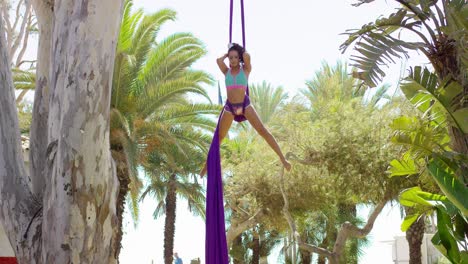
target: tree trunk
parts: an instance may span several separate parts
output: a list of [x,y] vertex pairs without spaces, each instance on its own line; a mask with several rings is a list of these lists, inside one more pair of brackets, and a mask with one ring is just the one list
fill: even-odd
[[55,1],[54,6],[54,27],[52,39],[53,46],[51,62],[51,92],[49,98],[48,146],[46,176],[47,187],[44,194],[43,253],[43,263],[116,263],[114,244],[114,230],[119,226],[116,214],[116,204],[118,184],[109,148],[109,118],[110,98],[115,50],[121,18],[122,2],[110,0],[89,0],[87,1]]
[[[329,247],[330,242],[329,241],[327,234],[324,239],[320,245],[318,246],[321,248],[323,248],[328,249]],[[326,258],[327,260],[326,256],[322,255],[319,255],[318,258],[318,262],[316,263],[321,264],[326,264]]]
[[[453,127],[450,127],[449,132],[451,139],[451,144],[454,151],[467,155],[468,155],[468,134],[465,134],[457,128]],[[458,179],[468,188],[468,179],[466,175],[468,174],[461,174],[466,176],[463,178]],[[468,171],[468,163],[463,163],[462,166],[461,170],[464,171]],[[468,91],[465,96],[465,98],[468,98]]]
[[[337,236],[336,223],[334,217],[329,217],[327,220],[325,233],[326,231],[325,237],[319,247],[326,249],[328,249],[332,248]],[[323,255],[319,255],[318,258],[318,264],[323,264],[327,263],[327,257]]]
[[[438,40],[435,44],[436,49],[436,53],[429,57],[434,68],[441,80],[443,80],[449,76],[457,81],[462,87],[462,91],[460,95],[455,97],[452,102],[452,106],[454,111],[468,107],[468,79],[466,73],[466,69],[463,65],[461,57],[466,50],[466,49],[457,48],[457,46],[464,46],[455,44],[452,38],[444,34],[438,35]],[[456,127],[450,125],[449,130],[449,134],[451,138],[451,146],[455,152],[456,152],[468,155],[468,134],[464,133]],[[461,181],[468,187],[468,179],[466,175],[465,178],[458,179]],[[468,165],[466,162],[460,170],[464,171],[468,170]]]
[[[41,211],[40,201],[35,200],[33,195],[26,180],[26,172],[21,148],[17,109],[15,103],[14,91],[11,72],[11,65],[8,53],[4,30],[3,19],[0,19],[0,143],[0,194],[1,200],[0,221],[11,244],[19,263],[37,263],[41,260],[33,260],[37,257],[40,259],[41,242],[40,223],[37,212]],[[28,229],[35,235],[29,235]]]
[[169,180],[168,185],[167,194],[165,204],[166,202],[166,216],[165,220],[164,241],[164,254],[165,264],[172,264],[173,258],[174,237],[175,233],[176,208],[177,197],[176,188],[176,175],[172,174]]
[[259,264],[260,258],[260,241],[258,233],[257,234],[254,230],[253,233],[252,250],[252,264]]
[[[234,250],[237,252],[235,253],[239,253],[243,247],[242,242],[242,235],[240,235],[233,239],[232,245],[231,252]],[[240,256],[237,254],[230,253],[234,264],[244,264],[244,260],[243,256],[244,255]]]
[[[340,263],[345,264],[357,264],[358,244],[357,238],[352,238],[347,241],[347,246],[348,244],[347,250],[344,250],[342,255],[340,258]],[[340,203],[338,205],[339,223],[342,224],[346,222],[346,221],[350,221],[356,219],[357,215],[356,205],[352,204]],[[335,232],[333,238],[336,239],[337,232]]]
[[46,153],[48,142],[48,126],[49,104],[50,84],[49,78],[53,28],[53,14],[52,7],[47,2],[40,0],[33,0],[32,3],[37,16],[39,31],[39,41],[37,57],[35,93],[33,110],[33,114],[30,132],[30,176],[33,194],[42,200],[46,182],[45,172],[46,164]]
[[[109,0],[63,1],[38,0],[34,2],[40,24],[41,36],[39,52],[38,86],[40,99],[36,103],[40,113],[36,114],[32,131],[34,135],[32,156],[36,158],[32,167],[34,181],[38,183],[34,188],[38,195],[34,195],[24,179],[26,174],[21,153],[18,124],[11,77],[10,62],[7,55],[2,23],[0,22],[0,137],[0,193],[2,200],[1,220],[19,263],[116,263],[114,244],[114,230],[118,227],[115,207],[118,184],[109,149],[109,107],[114,57],[122,10],[122,2]],[[43,190],[43,199],[37,199]]]
[[128,192],[129,188],[130,179],[129,174],[129,168],[126,155],[123,150],[122,144],[115,145],[111,145],[111,153],[116,165],[116,170],[117,176],[119,183],[119,189],[117,197],[117,202],[116,206],[118,222],[118,228],[115,229],[115,257],[118,258],[121,248],[121,242],[123,234],[123,215],[125,207],[126,196]]
[[[418,264],[422,263],[422,258],[421,247],[425,229],[425,216],[423,215],[415,222],[414,222],[406,232],[406,238],[408,242],[409,248],[409,258],[410,256],[409,264]],[[412,214],[413,210],[410,208],[405,207],[406,214]]]
[[289,236],[289,232],[288,235],[284,237],[284,243],[283,241],[285,249],[284,252],[284,263],[289,263],[289,261],[291,258],[289,256],[289,252],[290,252],[288,248],[289,242],[288,240]]
[[309,251],[301,250],[300,251],[301,259],[301,263],[304,264],[310,264],[312,259],[312,255]]

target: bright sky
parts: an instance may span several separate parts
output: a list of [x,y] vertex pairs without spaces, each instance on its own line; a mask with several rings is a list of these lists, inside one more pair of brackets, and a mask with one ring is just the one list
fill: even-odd
[[[308,0],[290,1],[260,0],[251,1],[245,0],[246,40],[247,50],[251,53],[253,69],[249,82],[258,83],[265,80],[275,86],[282,86],[292,95],[298,93],[299,89],[305,88],[305,81],[311,79],[315,72],[319,70],[323,61],[333,65],[336,61],[348,59],[351,51],[342,55],[338,46],[347,38],[340,34],[351,28],[359,28],[364,24],[375,20],[379,15],[392,13],[397,5],[392,1],[379,0],[375,3],[364,5],[358,8],[350,6],[354,1],[345,0],[313,1]],[[227,48],[229,27],[229,0],[135,0],[136,7],[142,7],[147,13],[168,7],[176,11],[178,20],[174,22],[168,22],[159,35],[163,37],[176,32],[191,32],[205,43],[209,53],[193,67],[209,72],[216,79],[223,80],[223,75],[219,71],[215,62],[216,58],[225,53]],[[143,263],[163,263],[163,243],[164,217],[157,220],[152,219],[152,212],[156,205],[155,201],[147,198],[141,206],[141,220],[136,230],[127,214],[126,226],[121,255],[121,264]],[[204,223],[201,219],[193,217],[186,209],[186,202],[179,200],[176,223],[175,249],[187,264],[190,260],[199,256],[204,264]],[[401,222],[399,209],[387,206],[378,218],[370,237],[372,243],[360,263],[392,263],[391,245],[381,242],[390,240],[400,232],[399,227]],[[233,41],[242,44],[239,1],[235,0],[234,31]],[[390,67],[387,82],[395,86],[400,72],[400,64]],[[216,102],[217,88],[212,86],[208,94]],[[275,254],[269,258],[269,263],[281,263]],[[360,215],[367,216],[368,210],[361,210]]]

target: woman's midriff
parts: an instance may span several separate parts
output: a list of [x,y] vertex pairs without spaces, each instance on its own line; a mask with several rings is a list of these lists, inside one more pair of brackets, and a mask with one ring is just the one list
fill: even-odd
[[241,103],[244,101],[245,94],[245,90],[243,89],[229,89],[231,90],[227,90],[227,98],[232,104]]

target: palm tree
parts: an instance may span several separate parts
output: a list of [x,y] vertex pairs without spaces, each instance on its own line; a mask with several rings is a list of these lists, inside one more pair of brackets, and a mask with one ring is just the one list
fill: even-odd
[[323,62],[321,70],[317,71],[313,79],[306,82],[307,88],[302,90],[301,93],[310,101],[310,109],[312,114],[312,118],[318,118],[328,111],[330,106],[329,102],[333,100],[339,102],[347,102],[355,98],[359,99],[363,97],[365,92],[363,89],[358,88],[356,80],[351,77],[348,70],[347,65],[341,62],[337,62],[335,67]]
[[267,124],[274,116],[284,104],[288,96],[284,91],[283,87],[274,87],[269,83],[263,81],[262,83],[250,85],[250,96],[257,112],[260,118],[264,124]]
[[[176,218],[177,196],[187,200],[189,210],[195,214],[205,218],[205,211],[204,206],[205,196],[203,186],[197,182],[195,174],[198,172],[200,165],[205,157],[205,152],[204,148],[209,145],[211,138],[206,136],[206,134],[198,132],[192,129],[184,130],[173,126],[174,130],[169,142],[165,142],[159,149],[154,149],[147,153],[148,157],[144,165],[145,170],[149,177],[150,182],[140,198],[143,199],[149,194],[155,197],[159,202],[153,214],[155,219],[165,214],[164,245],[164,258],[166,264],[171,264],[173,260],[172,254],[174,245],[175,225]],[[188,179],[191,174],[193,176],[193,180]]]
[[[148,153],[148,147],[154,147],[165,142],[172,134],[170,130],[175,127],[174,122],[200,122],[204,126],[213,126],[200,115],[218,113],[218,108],[207,104],[191,104],[184,96],[190,93],[208,97],[202,85],[213,84],[212,78],[206,72],[190,69],[191,65],[206,53],[204,46],[199,40],[189,33],[176,33],[158,42],[156,38],[161,26],[166,22],[175,19],[175,12],[169,9],[164,9],[145,16],[142,9],[132,13],[133,0],[126,0],[116,54],[112,86],[111,105],[111,126],[110,139],[112,156],[116,162],[117,174],[120,184],[117,206],[120,225],[118,238],[116,242],[120,244],[122,232],[121,228],[124,205],[128,190],[130,190],[130,205],[133,217],[137,220],[139,191],[143,185],[137,176],[137,166],[144,161],[144,153]],[[146,145],[150,140],[153,145]]]
[[276,231],[272,230],[268,230],[266,224],[257,224],[257,226],[249,230],[245,231],[235,239],[230,254],[233,258],[233,263],[241,264],[242,263],[253,263],[258,264],[262,260],[266,259],[274,248],[276,246],[282,242],[281,235]]

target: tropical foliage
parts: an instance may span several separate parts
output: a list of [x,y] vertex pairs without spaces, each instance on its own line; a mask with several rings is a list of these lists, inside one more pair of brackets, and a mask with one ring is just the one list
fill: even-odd
[[[388,144],[391,133],[390,125],[392,119],[398,115],[397,108],[390,104],[376,108],[376,102],[385,99],[384,93],[377,94],[380,99],[375,98],[364,101],[363,94],[356,86],[356,81],[350,77],[344,64],[339,64],[335,67],[324,65],[323,72],[318,72],[313,80],[309,81],[303,97],[297,97],[277,110],[274,119],[270,119],[268,126],[276,138],[282,143],[283,151],[294,153],[288,156],[296,161],[292,171],[286,175],[285,187],[290,203],[290,208],[300,232],[309,243],[331,250],[341,224],[348,221],[359,225],[363,222],[358,220],[351,209],[360,204],[376,203],[396,195],[403,187],[411,187],[402,179],[389,179],[386,172],[389,161],[401,155],[398,148]],[[289,231],[288,223],[281,216],[284,202],[279,188],[280,180],[278,173],[281,167],[276,156],[259,137],[252,138],[252,134],[239,132],[238,136],[226,143],[225,171],[228,175],[225,184],[225,194],[228,206],[241,214],[252,217],[262,212],[257,222],[271,231],[275,230],[286,236]],[[348,242],[347,260],[353,259],[352,255],[358,252],[353,244],[362,242]],[[322,221],[305,221],[319,216]],[[342,214],[343,208],[348,208],[349,214]],[[329,212],[324,217],[323,212]]]
[[167,232],[165,236],[165,262],[171,264],[174,232],[175,211],[176,195],[181,194],[187,198],[191,206],[201,212],[201,202],[203,195],[199,185],[189,182],[186,178],[202,161],[192,157],[201,157],[209,141],[206,135],[202,131],[206,129],[212,130],[216,125],[207,115],[219,113],[219,107],[208,104],[191,102],[187,95],[197,95],[209,100],[204,86],[214,84],[212,79],[206,72],[190,68],[195,62],[207,53],[201,41],[189,33],[174,33],[160,40],[157,38],[161,25],[176,18],[175,11],[168,9],[163,9],[151,14],[145,14],[141,8],[132,13],[133,1],[128,0],[125,4],[116,54],[111,102],[111,147],[113,156],[117,163],[117,171],[121,186],[119,197],[121,215],[127,191],[130,190],[130,207],[134,218],[138,219],[138,203],[144,183],[138,176],[138,167],[143,168],[149,177],[145,194],[152,193],[159,199],[160,205],[156,210],[156,215],[163,211],[166,215]]
[[[433,194],[414,188],[402,192],[400,200],[403,205],[414,208],[418,213],[408,216],[401,227],[405,230],[423,215],[436,211],[438,221],[438,231],[434,237],[433,242],[445,256],[455,263],[466,261],[467,255],[466,235],[460,225],[467,229],[468,189],[468,108],[466,96],[468,92],[468,50],[466,44],[468,33],[468,5],[464,0],[442,1],[416,1],[396,0],[402,7],[386,18],[381,18],[371,23],[364,25],[361,29],[348,31],[349,37],[341,46],[343,51],[355,43],[354,49],[360,55],[353,55],[355,66],[360,70],[355,72],[354,76],[362,80],[367,86],[374,87],[386,75],[381,66],[408,55],[411,50],[417,50],[426,56],[430,63],[431,68],[412,67],[409,76],[405,78],[401,88],[406,97],[422,114],[423,118],[419,120],[411,117],[401,117],[395,120],[393,126],[395,133],[392,141],[397,144],[407,146],[407,151],[400,159],[392,161],[391,174],[395,176],[417,175],[421,178],[429,176],[438,186],[444,195]],[[401,36],[408,32],[415,35],[418,41],[410,41]],[[373,1],[358,1],[357,5]]]

